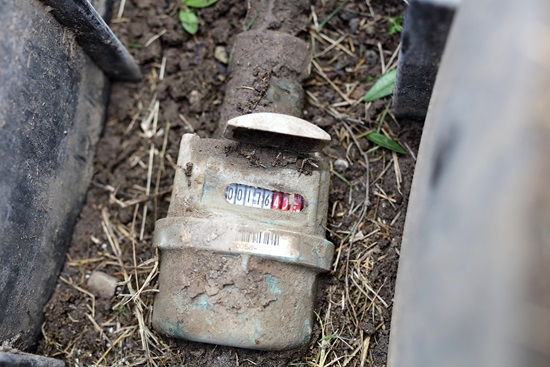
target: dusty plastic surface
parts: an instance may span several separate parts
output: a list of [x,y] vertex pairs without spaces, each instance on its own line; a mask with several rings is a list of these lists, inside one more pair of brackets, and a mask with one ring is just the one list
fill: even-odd
[[[49,7],[49,12],[51,12],[59,23],[63,25],[75,38],[79,45],[98,66],[112,79],[126,81],[139,81],[141,77],[140,69],[128,51],[117,38],[103,19],[89,2],[89,0],[38,0]],[[96,2],[96,6],[103,8],[101,5]]]
[[0,263],[0,342],[25,350],[31,348],[40,334],[43,306],[52,292],[68,246],[74,224],[83,203],[92,174],[92,161],[95,148],[102,126],[108,94],[108,81],[104,74],[80,48],[73,39],[65,37],[67,33],[39,1],[0,1],[0,119]]
[[[315,155],[311,156],[317,166],[308,176],[296,169],[297,156],[290,153],[278,154],[269,148],[244,148],[238,143],[226,140],[200,139],[197,135],[185,134],[182,140],[171,202],[167,218],[159,220],[156,225],[154,243],[161,251],[161,264],[158,293],[155,300],[152,324],[159,330],[169,335],[190,340],[254,349],[277,350],[293,348],[305,345],[309,341],[313,319],[313,301],[316,274],[330,269],[334,247],[324,236],[328,201],[328,168],[326,162]],[[251,187],[286,193],[297,193],[302,195],[306,204],[300,212],[275,210],[234,204],[225,198],[225,189],[235,183]]]
[[319,151],[331,141],[330,135],[320,128],[304,120],[292,116],[280,114],[263,112],[245,115],[234,118],[229,121],[223,134],[225,138],[261,146],[265,146],[288,150],[296,152],[314,152]]
[[550,166],[550,49],[547,42],[550,38],[549,3],[541,0],[511,1],[485,0],[467,0],[462,3],[452,28],[435,87],[421,143],[407,215],[400,259],[392,323],[388,367],[549,366],[550,336]]
[[55,359],[27,353],[20,352],[20,351],[8,348],[0,347],[0,366],[5,367],[65,367],[65,363],[63,361]]
[[445,47],[448,34],[452,24],[454,15],[462,0],[411,0],[406,10],[402,38],[402,44],[398,60],[398,65],[393,100],[393,112],[397,118],[414,120],[424,122],[441,60]]

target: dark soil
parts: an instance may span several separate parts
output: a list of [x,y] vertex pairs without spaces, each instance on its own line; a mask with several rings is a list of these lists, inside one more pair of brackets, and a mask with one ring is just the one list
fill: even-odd
[[[200,20],[199,33],[194,37],[184,32],[177,17],[178,2],[169,0],[127,0],[122,18],[116,19],[120,1],[115,2],[112,28],[140,64],[144,77],[138,84],[118,83],[113,84],[105,131],[98,145],[93,182],[75,231],[65,266],[53,297],[45,308],[44,338],[39,347],[39,353],[66,360],[69,365],[133,365],[142,364],[200,366],[322,366],[338,358],[350,366],[386,366],[392,302],[405,214],[415,160],[411,155],[399,156],[369,143],[361,134],[375,129],[389,99],[376,101],[365,112],[365,104],[344,105],[341,96],[316,69],[305,83],[307,97],[304,118],[317,124],[331,134],[333,141],[324,151],[333,164],[327,236],[337,247],[334,271],[321,277],[317,308],[319,317],[310,346],[302,350],[281,352],[261,352],[174,340],[153,334],[150,345],[143,345],[138,326],[138,315],[144,315],[144,324],[149,325],[156,278],[146,279],[154,270],[155,249],[150,245],[155,221],[166,215],[181,135],[192,131],[202,137],[211,137],[217,128],[227,75],[227,65],[222,58],[214,58],[216,47],[222,47],[228,55],[232,39],[252,19],[246,18],[246,2],[232,0],[220,0],[214,6],[197,11]],[[320,33],[335,40],[348,33],[342,44],[354,57],[319,36],[302,35],[307,42],[315,41],[316,61],[326,76],[354,101],[359,99],[382,73],[381,53],[386,64],[399,44],[399,34],[390,36],[388,18],[402,14],[405,4],[399,0],[371,1],[371,10],[364,1],[352,0],[325,25]],[[111,299],[91,298],[86,292],[86,279],[98,269],[119,279],[117,295]],[[382,129],[416,154],[420,137],[420,127],[403,121],[398,123],[388,115]],[[336,0],[319,1],[313,6],[319,23],[340,5]],[[131,287],[135,290],[138,285],[148,284],[139,303],[120,304]],[[158,107],[158,118],[148,118]],[[128,284],[123,281],[128,274],[132,275]]]

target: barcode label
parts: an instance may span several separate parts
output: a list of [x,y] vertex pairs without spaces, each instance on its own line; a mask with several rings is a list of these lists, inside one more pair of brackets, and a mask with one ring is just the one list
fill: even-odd
[[299,252],[295,247],[293,236],[289,236],[282,233],[274,233],[270,231],[261,231],[252,229],[240,232],[234,239],[231,250],[238,251],[246,253],[261,254],[272,256],[281,256],[287,258],[296,258],[299,256]]
[[253,233],[245,232],[241,233],[241,237],[240,241],[243,242],[255,244],[260,244],[270,246],[280,246],[280,235],[268,232],[259,232]]

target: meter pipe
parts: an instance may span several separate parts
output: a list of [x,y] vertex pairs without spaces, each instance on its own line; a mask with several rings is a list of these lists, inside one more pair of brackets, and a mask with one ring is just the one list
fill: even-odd
[[254,112],[272,112],[301,117],[304,103],[303,80],[309,75],[310,61],[310,51],[307,43],[295,36],[308,30],[308,22],[309,0],[292,1],[272,0],[248,1],[248,10],[245,22],[251,25],[249,30],[241,33],[236,37],[229,64],[229,78],[222,107],[218,135],[222,134],[228,119]]

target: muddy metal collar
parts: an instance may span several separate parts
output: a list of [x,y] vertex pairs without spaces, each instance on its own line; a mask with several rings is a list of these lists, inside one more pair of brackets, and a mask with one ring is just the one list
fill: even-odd
[[294,264],[308,266],[323,271],[330,270],[335,245],[322,237],[315,236],[294,232],[257,226],[252,227],[229,223],[223,220],[208,218],[175,217],[157,220],[154,238],[154,244],[162,250],[175,250],[189,248],[200,250],[207,250],[220,253],[237,254],[248,254]]

